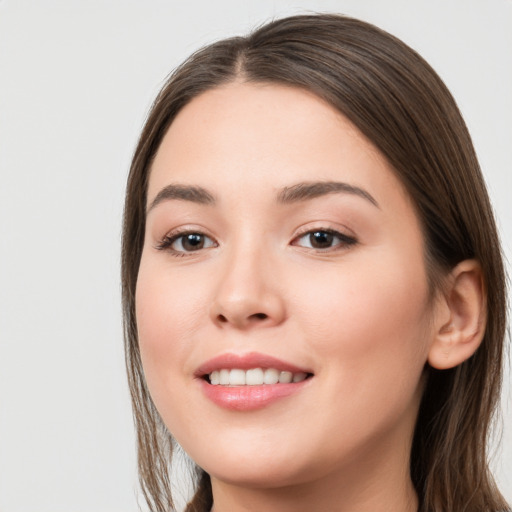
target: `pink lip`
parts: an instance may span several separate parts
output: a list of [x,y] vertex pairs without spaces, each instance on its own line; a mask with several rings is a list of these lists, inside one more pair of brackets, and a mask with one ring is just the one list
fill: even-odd
[[203,377],[215,370],[228,369],[274,368],[281,371],[289,371],[295,373],[301,372],[312,373],[306,369],[300,368],[294,365],[264,354],[254,353],[239,355],[227,353],[214,358],[204,363],[196,370],[195,375],[199,380],[203,392],[213,403],[225,409],[237,411],[249,411],[263,408],[281,399],[297,393],[310,383],[310,378],[297,383],[254,386],[234,386],[212,385]]
[[308,373],[313,373],[308,369],[301,368],[271,356],[254,352],[241,355],[230,353],[223,354],[207,361],[200,366],[194,373],[196,377],[202,377],[216,370],[225,369],[240,369],[247,370],[253,368],[274,368],[281,371],[289,371],[293,373],[303,372]]

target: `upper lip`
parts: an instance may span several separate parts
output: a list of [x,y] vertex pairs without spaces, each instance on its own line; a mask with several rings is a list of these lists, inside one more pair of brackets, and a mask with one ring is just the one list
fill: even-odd
[[243,354],[226,353],[215,357],[201,364],[194,373],[196,377],[202,377],[216,370],[225,369],[239,369],[246,370],[256,368],[271,368],[282,371],[288,371],[294,373],[302,372],[307,373],[313,373],[309,370],[297,366],[269,355],[254,352]]

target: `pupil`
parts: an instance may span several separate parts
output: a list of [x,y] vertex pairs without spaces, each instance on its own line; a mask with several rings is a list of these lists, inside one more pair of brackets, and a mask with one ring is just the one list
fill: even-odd
[[322,231],[318,231],[311,234],[310,236],[310,240],[312,247],[317,248],[322,248],[331,247],[333,239],[333,234],[326,232]]
[[196,250],[201,248],[204,244],[204,240],[202,235],[198,234],[189,234],[184,237],[183,243],[183,247],[188,250]]

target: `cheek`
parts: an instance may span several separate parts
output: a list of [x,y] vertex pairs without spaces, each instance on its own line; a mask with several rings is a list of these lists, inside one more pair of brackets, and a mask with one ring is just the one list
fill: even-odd
[[302,330],[309,333],[311,349],[323,363],[319,381],[322,387],[319,403],[320,410],[330,411],[331,418],[325,421],[325,432],[334,439],[340,430],[345,432],[345,441],[338,442],[358,445],[362,435],[367,440],[406,424],[405,435],[415,420],[422,389],[422,376],[429,345],[429,323],[428,290],[422,266],[398,267],[393,273],[384,260],[381,268],[364,265],[364,272],[352,267],[349,271],[332,274],[330,279],[318,279],[303,305]]
[[183,369],[182,361],[190,345],[187,341],[199,327],[199,319],[206,314],[202,305],[205,301],[200,299],[197,287],[187,286],[187,282],[180,282],[179,276],[170,276],[167,268],[152,261],[147,261],[143,258],[141,262],[137,283],[135,300],[137,324],[140,352],[146,379],[154,399],[160,394],[158,390],[168,388],[173,380],[180,375]]
[[345,269],[307,280],[316,285],[306,293],[298,294],[306,298],[299,316],[304,320],[303,329],[314,335],[315,347],[326,359],[334,362],[353,379],[357,373],[357,382],[349,385],[356,387],[365,378],[407,380],[413,385],[419,378],[427,356],[430,335],[429,328],[430,309],[428,303],[428,287],[422,259],[418,258],[405,261],[384,257],[379,260],[373,259],[370,265],[361,260],[355,265],[347,264]]

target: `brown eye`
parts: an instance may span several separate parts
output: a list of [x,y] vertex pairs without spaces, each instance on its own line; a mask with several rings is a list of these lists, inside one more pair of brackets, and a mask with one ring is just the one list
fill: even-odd
[[190,232],[167,236],[165,238],[158,246],[159,249],[164,250],[169,250],[172,252],[185,254],[216,246],[217,245],[210,237],[198,232]]
[[181,249],[185,251],[193,251],[198,250],[203,248],[205,244],[205,236],[198,233],[189,233],[178,238],[175,242],[181,245]]
[[334,235],[332,233],[323,231],[316,231],[309,234],[309,242],[312,248],[323,249],[331,247],[334,239]]
[[356,240],[354,238],[332,230],[320,229],[307,232],[296,239],[293,244],[302,247],[318,250],[323,250],[334,249],[355,244]]

